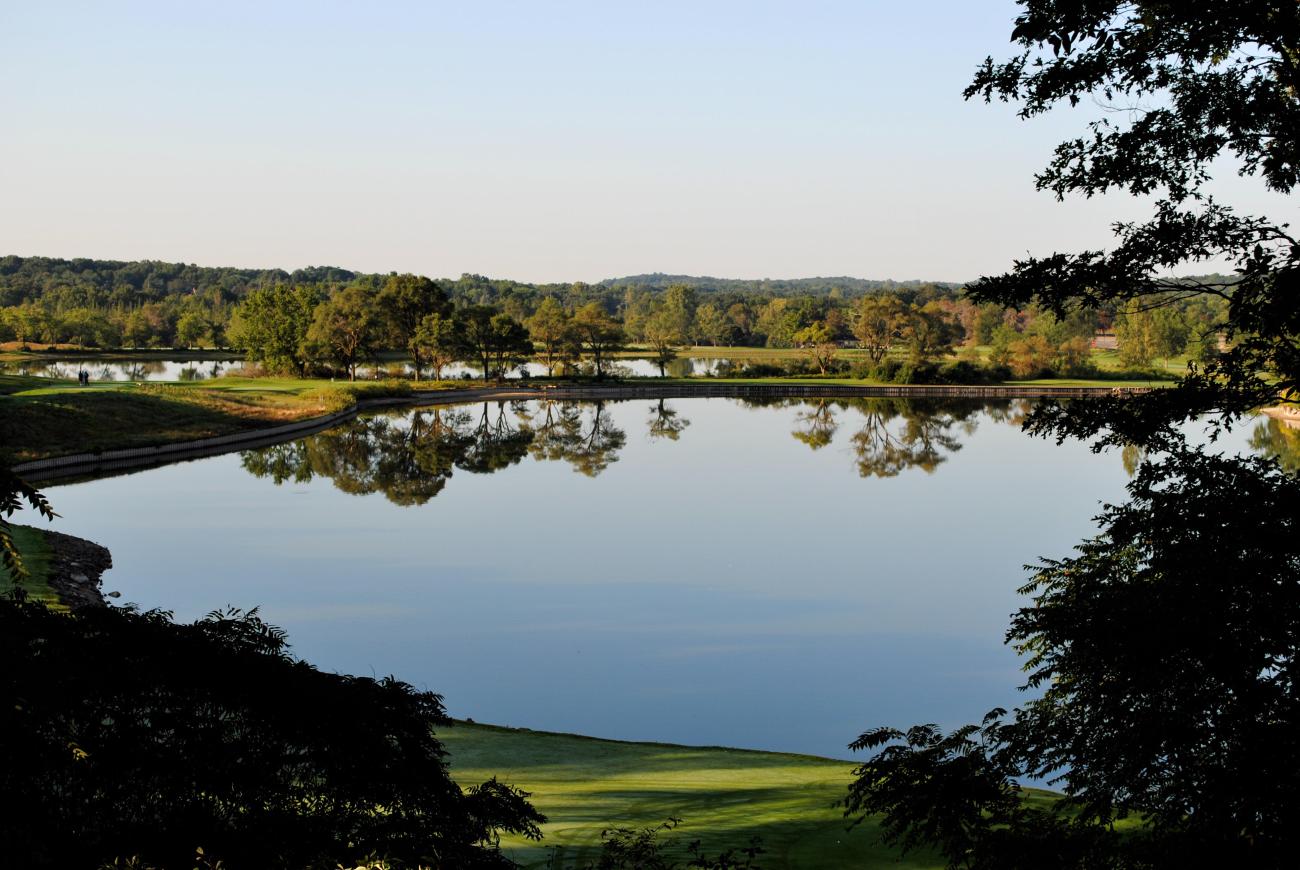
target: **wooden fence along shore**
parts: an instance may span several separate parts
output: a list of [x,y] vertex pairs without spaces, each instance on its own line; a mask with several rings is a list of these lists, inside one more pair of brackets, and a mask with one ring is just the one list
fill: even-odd
[[706,398],[974,398],[1073,399],[1143,392],[1150,388],[1070,387],[993,385],[981,386],[949,385],[892,385],[872,386],[797,384],[732,384],[648,384],[496,386],[477,389],[412,392],[411,396],[362,400],[350,409],[321,417],[227,435],[152,446],[118,449],[37,460],[14,465],[14,472],[33,482],[152,466],[158,464],[268,446],[323,431],[367,410],[386,407],[447,405],[483,401]]

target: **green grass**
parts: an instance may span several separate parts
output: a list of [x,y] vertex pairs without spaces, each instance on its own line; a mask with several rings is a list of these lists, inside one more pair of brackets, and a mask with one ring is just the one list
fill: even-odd
[[[151,446],[263,428],[347,409],[360,398],[409,394],[410,382],[339,382],[294,378],[223,378],[196,383],[152,383],[108,382],[82,387],[70,381],[0,375],[0,457],[16,462],[46,457],[121,448]],[[421,382],[421,390],[466,388],[467,382]]]
[[[197,382],[97,382],[83,388],[76,381],[0,374],[0,460],[19,461],[120,448],[153,446],[263,428],[346,409],[360,398],[405,395],[412,390],[467,389],[484,386],[482,380],[345,382],[287,377],[223,377]],[[844,377],[778,376],[758,378],[627,379],[660,384],[682,383],[793,384],[808,386],[882,386],[881,381]],[[1006,382],[1013,385],[1124,387],[1159,385],[1157,380],[1059,379]],[[802,351],[746,348],[709,348],[716,355],[771,356],[798,356]],[[554,379],[536,378],[532,381],[543,384]]]
[[[11,525],[15,544],[29,573],[29,577],[23,582],[23,587],[30,597],[53,605],[60,606],[58,597],[48,585],[48,575],[52,553],[43,532],[33,527],[21,525]],[[4,566],[0,564],[0,594],[7,594],[13,587],[12,579]]]
[[767,870],[786,868],[938,868],[943,864],[932,855],[915,853],[905,857],[879,844],[877,826],[871,821],[849,831],[835,801],[845,796],[854,762],[807,756],[720,748],[620,742],[578,736],[464,724],[438,732],[449,750],[453,777],[465,787],[495,776],[532,793],[533,804],[549,818],[540,845],[514,838],[505,843],[511,857],[528,867],[545,868],[549,847],[562,847],[566,863],[584,863],[598,855],[601,831],[610,827],[653,827],[674,816],[683,822],[673,834],[679,856],[688,841],[700,839],[709,853],[747,844],[751,836],[761,836],[766,851],[759,863]]
[[0,398],[0,441],[13,461],[125,447],[139,447],[224,434],[271,425],[325,412],[324,404],[264,393],[243,395],[173,388],[77,389],[68,390],[53,388],[22,392]]

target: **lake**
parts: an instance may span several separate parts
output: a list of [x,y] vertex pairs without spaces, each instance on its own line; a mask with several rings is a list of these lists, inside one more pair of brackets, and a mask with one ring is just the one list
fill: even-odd
[[1001,642],[1028,561],[1064,556],[1087,534],[1102,502],[1120,500],[1127,477],[1121,455],[1029,438],[1018,429],[1024,402],[948,403],[887,400],[783,401],[760,406],[728,398],[666,401],[488,403],[367,416],[313,437],[275,447],[165,466],[124,476],[47,487],[62,530],[109,546],[116,562],[104,585],[145,608],[166,608],[185,620],[228,605],[253,608],[288,631],[295,652],[325,669],[400,678],[444,695],[451,714],[491,723],[619,738],[797,751],[848,757],[845,745],[867,727],[933,722],[952,727],[1017,702],[1022,675],[1016,655]]
[[153,381],[189,381],[204,380],[239,371],[242,362],[238,360],[163,359],[158,357],[106,359],[66,358],[37,358],[12,362],[0,363],[0,373],[36,376],[60,379],[76,380],[78,370],[87,370],[94,382]]
[[[15,374],[75,380],[78,371],[84,368],[95,382],[154,381],[198,381],[226,375],[237,376],[242,374],[243,361],[236,359],[206,360],[184,359],[168,359],[156,357],[101,359],[79,357],[48,357],[0,363],[0,374]],[[671,377],[689,377],[693,375],[716,375],[735,369],[743,369],[747,361],[682,356],[668,363],[665,374]],[[618,358],[609,363],[608,374],[623,377],[659,377],[659,367],[649,358]],[[377,375],[409,377],[413,368],[408,362],[395,361],[378,365],[359,366],[358,377],[369,379]],[[456,362],[444,368],[442,374],[444,378],[481,377],[482,367]],[[507,378],[539,377],[547,374],[546,366],[533,360],[507,371]]]

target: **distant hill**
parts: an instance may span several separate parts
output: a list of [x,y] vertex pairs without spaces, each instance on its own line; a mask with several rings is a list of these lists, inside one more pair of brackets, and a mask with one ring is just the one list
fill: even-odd
[[658,291],[675,284],[683,284],[704,292],[741,292],[768,293],[777,295],[798,294],[824,295],[837,288],[846,295],[860,295],[871,293],[935,288],[942,290],[956,290],[962,288],[963,283],[918,280],[866,279],[845,276],[771,279],[739,279],[657,273],[650,273],[603,280],[599,286],[637,287]]
[[277,269],[246,269],[230,267],[204,267],[191,264],[156,261],[125,261],[73,258],[23,257],[11,255],[0,257],[0,307],[43,299],[65,306],[88,305],[134,305],[144,301],[159,301],[170,296],[217,291],[226,299],[237,299],[254,287],[278,283],[344,284],[355,279],[358,273],[332,267],[310,267],[289,272]]
[[[316,266],[295,270],[213,267],[150,260],[124,261],[77,258],[0,256],[0,308],[40,299],[62,308],[80,306],[133,306],[143,302],[158,302],[170,297],[215,291],[225,301],[236,301],[254,287],[284,282],[337,286],[361,279],[380,277],[331,266]],[[614,298],[627,287],[656,292],[675,284],[685,284],[702,293],[756,294],[769,296],[826,295],[835,289],[847,297],[879,292],[956,291],[963,285],[950,282],[902,281],[838,277],[817,277],[786,279],[738,279],[652,273],[607,279],[589,287],[598,296]],[[566,293],[569,283],[535,284],[468,274],[441,282],[453,295],[488,302],[516,293]]]

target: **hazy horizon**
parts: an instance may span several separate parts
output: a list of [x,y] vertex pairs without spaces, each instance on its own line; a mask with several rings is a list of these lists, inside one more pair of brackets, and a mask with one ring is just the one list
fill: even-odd
[[[0,246],[27,256],[164,261],[289,269],[326,262],[362,272],[475,273],[534,283],[586,281],[653,272],[715,276],[860,276],[959,283],[1006,270],[1014,257],[1110,246],[1110,223],[1142,216],[1147,202],[1124,195],[1058,202],[1034,189],[1033,173],[1099,109],[1086,105],[1022,123],[1011,106],[964,102],[960,94],[983,57],[1005,55],[1016,7],[1009,1],[912,5],[869,2],[666,3],[648,7],[593,3],[266,3],[80,5],[56,1],[0,9],[0,70],[9,86],[0,95]],[[1248,211],[1296,215],[1294,204],[1224,170],[1214,191]]]
[[[539,285],[585,283],[589,284],[616,283],[636,278],[653,276],[701,281],[789,282],[798,281],[829,281],[840,280],[878,282],[891,282],[899,284],[963,284],[973,280],[957,281],[919,277],[902,278],[890,276],[856,275],[816,275],[746,276],[691,274],[651,270],[653,271],[607,276],[590,281],[558,279],[553,281],[530,281],[503,274],[466,273],[460,274],[476,274],[491,280],[508,280]],[[39,258],[70,261],[82,259],[117,262],[153,262],[176,263],[200,268],[257,269],[277,269],[289,273],[300,269],[323,268],[335,268],[359,274],[390,274],[396,270],[382,269],[372,271],[356,269],[342,263],[308,263],[289,266],[252,266],[236,263],[220,263],[167,260],[156,257],[143,257],[129,260],[114,256],[92,257],[76,255],[39,253],[0,252],[0,258],[12,256],[24,259]],[[456,280],[460,275],[435,274],[413,272],[427,278]]]

